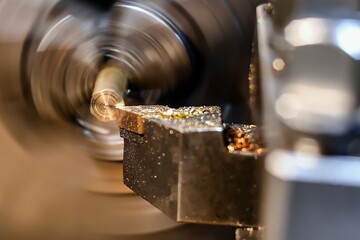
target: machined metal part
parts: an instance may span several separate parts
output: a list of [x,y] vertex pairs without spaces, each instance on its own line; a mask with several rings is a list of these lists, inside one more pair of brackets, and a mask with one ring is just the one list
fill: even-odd
[[260,189],[263,161],[263,157],[250,152],[246,153],[239,151],[229,152],[225,146],[220,108],[216,107],[189,107],[174,109],[162,106],[119,106],[116,110],[121,135],[125,140],[124,161],[124,182],[128,187],[155,206],[171,218],[181,222],[257,227],[259,223],[259,209]]
[[124,99],[127,89],[128,82],[126,75],[119,68],[108,63],[99,73],[96,79],[94,88],[90,104],[90,111],[98,120],[102,121],[107,122],[115,120],[115,106],[118,104],[125,105]]

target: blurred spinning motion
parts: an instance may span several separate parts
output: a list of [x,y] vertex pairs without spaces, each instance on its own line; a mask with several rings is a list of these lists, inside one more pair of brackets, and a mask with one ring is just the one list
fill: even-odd
[[[2,143],[0,197],[0,236],[6,239],[23,238],[49,239],[49,235],[63,239],[83,237],[87,239],[106,237],[102,234],[134,239],[140,234],[142,239],[233,239],[234,232],[232,227],[180,226],[143,200],[123,185],[122,178],[123,140],[119,135],[119,129],[114,121],[116,105],[162,104],[177,107],[187,105],[217,105],[223,107],[223,120],[250,123],[247,79],[255,21],[255,8],[260,1],[240,0],[187,1],[177,0],[130,1],[26,0],[0,0],[0,50]],[[13,159],[23,159],[33,164],[26,164],[19,160],[14,166]]]
[[0,176],[0,239],[7,239],[154,239],[319,240],[358,239],[360,188],[359,73],[360,39],[359,0],[277,0],[260,6],[261,0],[122,0],[0,0],[0,109],[1,113]]

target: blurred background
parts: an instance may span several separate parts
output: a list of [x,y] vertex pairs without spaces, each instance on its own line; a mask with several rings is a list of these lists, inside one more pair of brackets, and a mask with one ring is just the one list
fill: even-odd
[[[0,239],[219,239],[235,239],[234,227],[179,224],[172,220],[134,193],[123,184],[123,142],[114,123],[102,123],[90,114],[89,105],[94,82],[103,62],[112,57],[114,46],[107,44],[113,30],[109,32],[109,26],[113,27],[121,14],[110,10],[115,1],[27,0],[0,0],[0,206]],[[230,109],[238,104],[231,101],[212,101],[216,98],[207,97],[209,88],[214,92],[214,85],[203,87],[193,84],[198,89],[196,94],[185,89],[180,95],[163,94],[169,86],[139,91],[135,83],[129,91],[134,97],[128,101],[135,103],[154,103],[159,102],[178,106],[191,103],[198,104],[219,103]],[[138,22],[130,16],[119,21]],[[205,14],[200,20],[207,22]],[[218,44],[215,36],[212,44]],[[220,93],[227,96],[228,90]],[[240,73],[246,78],[247,73]],[[248,46],[251,41],[246,40]]]
[[[316,240],[358,239],[360,209],[358,203],[360,198],[359,81],[360,37],[359,0],[277,0],[267,2],[262,0],[0,0],[0,239],[7,239],[216,239]],[[141,106],[156,104],[177,108],[183,106],[217,106],[191,119],[177,115],[180,111],[164,107],[163,118],[146,120],[141,111],[157,109]],[[256,153],[254,146],[261,146],[253,139],[256,127],[252,124],[260,125],[259,137],[267,147]],[[201,128],[189,124],[191,131],[181,122],[198,118]],[[181,224],[168,217],[149,202],[177,220],[201,224]],[[135,128],[139,120],[146,129]],[[242,148],[245,141],[254,148]],[[267,229],[263,238],[263,224]],[[121,105],[140,106],[126,108]]]

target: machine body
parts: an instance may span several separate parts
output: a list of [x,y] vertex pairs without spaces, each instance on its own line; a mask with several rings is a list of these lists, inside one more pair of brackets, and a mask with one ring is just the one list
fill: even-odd
[[358,11],[359,1],[280,1],[275,2],[271,9],[264,5],[258,7],[258,49],[259,53],[265,134],[269,154],[266,159],[265,167],[266,173],[264,188],[264,223],[267,228],[264,238],[269,240],[290,239],[358,239],[359,209],[357,205],[359,201],[359,138],[357,114],[359,106],[358,102],[359,94],[358,75],[359,57],[358,31],[360,26]]

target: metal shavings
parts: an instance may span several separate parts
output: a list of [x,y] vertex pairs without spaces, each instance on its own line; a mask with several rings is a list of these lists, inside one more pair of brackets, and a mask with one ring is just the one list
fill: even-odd
[[169,108],[169,109],[165,111],[160,113],[162,117],[167,118],[172,118],[179,119],[190,118],[206,114],[211,113],[211,109],[206,108],[206,109],[203,107],[184,107],[177,109]]
[[160,106],[158,107],[147,108],[143,108],[142,107],[141,112],[144,117],[151,118],[173,119],[186,119],[195,117],[210,113],[214,113],[216,109],[211,108],[207,107],[192,107],[172,108],[165,106]]
[[[211,129],[218,131],[222,131],[221,109],[216,106],[203,106],[195,107],[191,106],[178,108],[171,108],[167,106],[145,105],[143,106],[117,106],[118,116],[118,126],[121,128],[125,128],[143,135],[144,130],[143,127],[146,121],[158,122],[168,128],[180,132],[203,131]],[[128,126],[137,126],[136,130]],[[131,119],[127,116],[133,116]]]
[[237,151],[248,152],[253,152],[259,155],[263,154],[264,150],[261,145],[260,137],[256,125],[233,125],[227,127],[224,132],[225,132],[225,139],[227,143],[227,149],[231,152]]
[[187,107],[175,108],[171,108],[167,106],[138,106],[124,107],[118,106],[116,107],[126,109],[131,109],[131,111],[135,113],[140,114],[144,117],[148,118],[152,118],[175,119],[184,119],[191,118],[207,114],[213,114],[217,112],[219,108],[213,107],[207,107],[203,106],[197,107]]
[[170,128],[176,129],[181,132],[188,131],[200,131],[203,129],[216,128],[221,129],[221,116],[220,107],[203,106],[205,107],[192,107],[170,108],[166,107],[166,109],[162,108],[161,111],[144,116],[144,118],[149,118],[153,120],[159,120]]
[[272,15],[274,14],[274,7],[272,2],[274,1],[271,1],[264,6],[264,10],[265,10],[267,14]]

